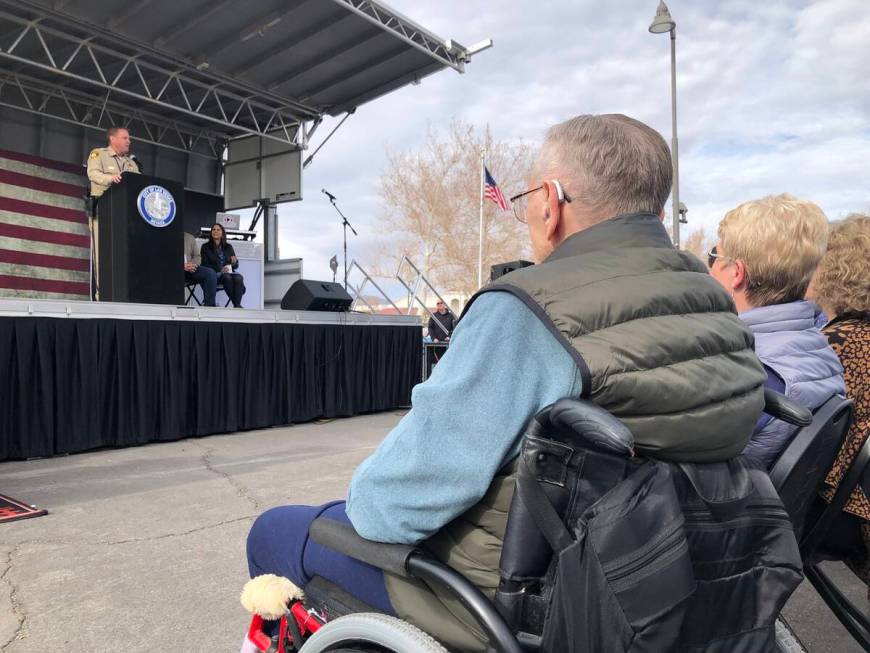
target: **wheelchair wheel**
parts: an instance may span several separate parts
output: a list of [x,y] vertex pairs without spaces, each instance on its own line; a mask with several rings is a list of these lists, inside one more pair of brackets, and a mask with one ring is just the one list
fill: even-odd
[[777,620],[775,625],[776,629],[776,641],[777,653],[808,653],[800,641],[796,636],[789,625],[781,615]]
[[300,653],[348,653],[352,652],[381,653],[447,653],[446,649],[428,635],[409,623],[387,615],[372,613],[361,613],[344,616],[329,622],[310,637],[300,649]]

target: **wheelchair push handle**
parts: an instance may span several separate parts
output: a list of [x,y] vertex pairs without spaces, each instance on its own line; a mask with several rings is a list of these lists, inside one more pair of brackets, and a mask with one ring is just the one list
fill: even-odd
[[765,387],[764,394],[765,403],[764,412],[772,417],[780,420],[792,425],[803,427],[808,426],[812,423],[813,417],[812,413],[806,408],[792,401],[782,394]]
[[569,398],[563,398],[540,411],[533,420],[526,434],[539,436],[544,435],[552,428],[568,430],[580,438],[589,448],[617,455],[634,456],[634,441],[632,433],[619,419],[604,409],[588,401]]
[[[604,409],[588,401],[569,398],[563,398],[540,411],[532,421],[527,431],[528,436],[544,436],[553,428],[569,430],[578,436],[591,448],[618,455],[634,456],[634,439],[629,429],[616,417]],[[796,426],[803,427],[811,425],[813,416],[809,410],[775,391],[765,388],[764,393],[764,412],[775,418]]]

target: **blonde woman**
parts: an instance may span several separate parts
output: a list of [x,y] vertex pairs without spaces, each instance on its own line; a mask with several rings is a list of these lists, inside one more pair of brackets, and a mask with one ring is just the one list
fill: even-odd
[[[823,331],[843,365],[847,396],[854,401],[855,407],[852,424],[826,482],[829,487],[823,494],[829,500],[864,443],[870,436],[870,216],[856,214],[831,225],[827,251],[814,278],[808,294],[824,311],[830,320]],[[866,584],[870,579],[870,502],[861,488],[855,490],[843,510],[858,519],[865,551],[850,563]]]
[[[846,394],[840,362],[824,336],[815,325],[815,307],[804,299],[809,283],[826,249],[828,225],[825,215],[816,204],[785,194],[746,202],[727,213],[718,226],[718,244],[710,251],[708,260],[712,276],[732,295],[739,315],[754,334],[757,354],[768,373],[767,386],[778,391],[811,410],[815,410],[834,394]],[[796,428],[762,414],[751,439],[743,453],[765,467],[772,466],[793,435]]]

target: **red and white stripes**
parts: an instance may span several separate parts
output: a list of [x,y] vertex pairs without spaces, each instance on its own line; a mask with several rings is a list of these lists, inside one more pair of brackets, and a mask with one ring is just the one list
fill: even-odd
[[25,297],[52,299],[89,299],[90,237],[83,199],[87,181],[83,166],[59,162],[0,149],[0,296]]

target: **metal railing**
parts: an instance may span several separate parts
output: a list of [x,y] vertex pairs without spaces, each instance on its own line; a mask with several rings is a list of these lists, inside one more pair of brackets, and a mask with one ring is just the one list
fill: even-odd
[[[378,292],[394,309],[397,315],[401,315],[401,310],[386,293],[362,267],[361,267],[355,259],[349,264],[348,271],[348,291],[352,298],[351,310],[356,310],[357,302],[362,302],[368,308],[371,313],[375,313],[376,309],[365,299],[364,292],[367,285],[371,284]],[[356,271],[362,276],[362,280],[357,283],[353,277]]]
[[[433,313],[426,305],[425,301],[418,296],[421,287],[427,288],[443,303],[456,321],[456,315],[425,276],[407,256],[403,256],[398,267],[396,278],[405,288],[408,292],[408,312],[410,316],[412,308],[415,303],[420,305],[425,313],[430,317],[447,337],[451,333],[438,317],[437,313]],[[414,279],[406,279],[402,272],[408,272],[414,275]]]

